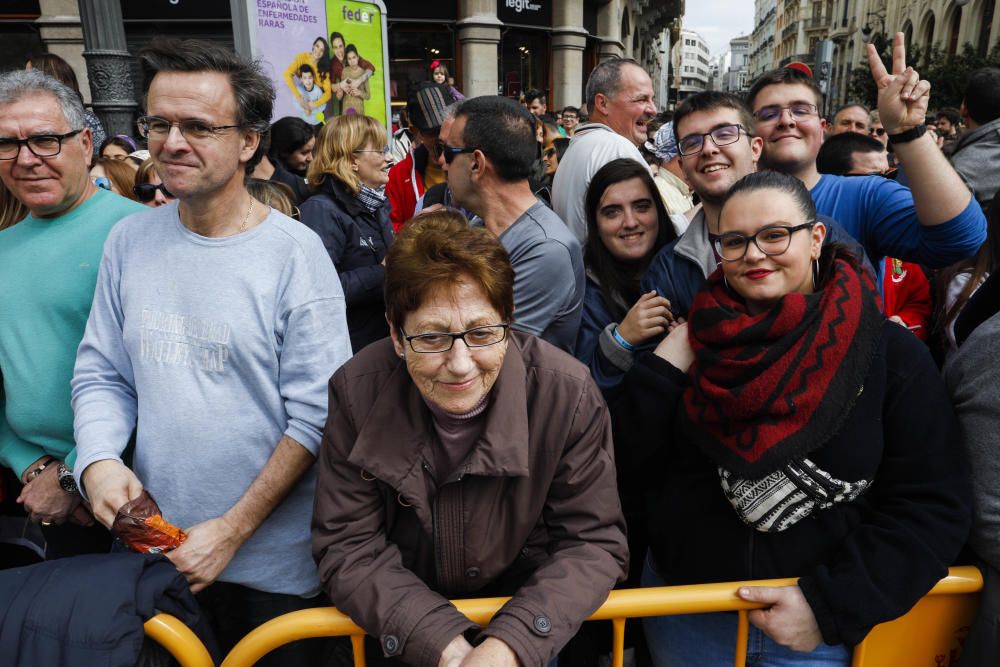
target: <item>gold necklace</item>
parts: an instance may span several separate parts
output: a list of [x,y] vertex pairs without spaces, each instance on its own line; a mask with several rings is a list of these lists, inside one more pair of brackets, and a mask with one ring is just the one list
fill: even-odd
[[251,202],[245,217],[237,233],[243,233],[249,220],[255,201],[251,195]]

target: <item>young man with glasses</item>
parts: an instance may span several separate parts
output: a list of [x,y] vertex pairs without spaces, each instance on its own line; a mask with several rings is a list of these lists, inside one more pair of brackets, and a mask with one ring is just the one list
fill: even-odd
[[515,329],[538,336],[568,352],[573,353],[583,308],[584,270],[580,245],[561,219],[533,195],[527,179],[537,151],[533,116],[508,98],[486,96],[465,100],[458,109],[443,154],[447,167],[448,184],[456,203],[482,217],[482,224],[499,239],[508,252],[514,272]]
[[[314,485],[313,465],[327,411],[326,380],[350,355],[342,286],[319,237],[305,226],[254,200],[243,183],[262,153],[259,134],[268,128],[274,97],[273,85],[256,65],[243,62],[226,49],[207,42],[163,40],[140,54],[151,81],[139,129],[146,137],[156,170],[177,202],[127,218],[109,235],[86,333],[80,346],[72,387],[79,457],[73,472],[100,522],[110,527],[119,508],[145,489],[156,499],[165,519],[187,531],[187,541],[167,555],[196,592],[224,652],[259,623],[285,612],[322,604],[317,573],[310,554],[309,531]],[[272,664],[314,664],[313,646],[294,645],[268,657]],[[135,429],[134,469],[124,466],[122,455]]]
[[755,131],[763,140],[762,165],[799,178],[809,188],[818,211],[836,220],[865,247],[870,260],[877,266],[884,255],[939,268],[974,254],[985,239],[986,220],[967,188],[930,136],[924,135],[930,85],[906,64],[902,32],[895,38],[892,73],[888,73],[873,48],[869,45],[869,62],[879,93],[879,112],[894,153],[905,170],[910,189],[881,177],[849,178],[820,174],[816,166],[825,124],[816,111],[822,96],[814,80],[801,72],[786,68],[765,73],[752,85],[747,98],[756,120]]
[[[681,167],[686,180],[700,197],[702,205],[681,237],[665,247],[654,257],[641,281],[641,292],[655,291],[670,301],[673,318],[686,317],[696,294],[719,264],[720,258],[713,246],[718,230],[722,202],[732,186],[743,177],[756,171],[763,141],[751,132],[752,115],[741,99],[729,93],[702,92],[685,99],[674,113],[673,126],[676,135]],[[853,247],[859,255],[864,253],[844,230],[831,220],[824,217],[821,221],[828,227],[826,242],[841,242]]]
[[575,134],[580,118],[580,111],[577,107],[567,106],[562,111],[562,121],[561,126],[565,131],[567,137],[572,138]]
[[0,313],[0,367],[4,394],[0,402],[0,472],[7,467],[24,487],[14,490],[7,513],[22,511],[12,501],[16,499],[31,521],[42,526],[25,528],[25,534],[47,544],[48,558],[107,550],[111,538],[104,528],[95,524],[69,473],[76,456],[69,388],[76,354],[92,300],[104,243],[111,228],[123,217],[142,209],[141,205],[97,187],[88,173],[92,139],[78,94],[39,70],[19,70],[0,75],[0,178],[8,191],[29,209],[28,217],[0,233]]

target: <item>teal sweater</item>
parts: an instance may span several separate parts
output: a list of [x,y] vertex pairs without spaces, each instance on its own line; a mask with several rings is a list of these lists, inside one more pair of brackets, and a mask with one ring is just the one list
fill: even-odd
[[37,219],[32,216],[0,233],[0,370],[3,380],[3,393],[0,397],[0,464],[11,468],[18,477],[36,460],[47,454],[65,461],[71,466],[75,457],[70,389],[77,348],[82,338],[92,302],[105,239],[116,222],[127,215],[147,209],[140,204],[99,188],[96,194],[68,214],[55,219]]

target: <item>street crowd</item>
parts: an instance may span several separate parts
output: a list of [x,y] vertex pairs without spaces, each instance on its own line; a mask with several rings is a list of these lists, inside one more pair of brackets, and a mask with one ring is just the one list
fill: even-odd
[[[585,621],[613,589],[798,577],[795,586],[739,588],[738,597],[763,606],[749,615],[748,665],[845,666],[872,627],[905,614],[957,562],[979,565],[987,588],[963,650],[962,665],[996,665],[1000,649],[1000,210],[1000,69],[972,72],[961,109],[935,108],[933,91],[909,62],[899,33],[889,67],[868,47],[878,105],[848,104],[823,118],[824,98],[808,67],[796,64],[760,75],[745,97],[712,90],[658,113],[650,75],[633,59],[611,59],[594,67],[579,105],[550,112],[544,92],[464,98],[437,61],[391,127],[348,109],[317,127],[298,117],[272,118],[276,89],[261,67],[212,42],[160,40],[138,54],[147,85],[134,135],[108,135],[83,103],[71,68],[54,55],[33,56],[0,83],[0,664],[134,664],[141,641],[105,641],[143,633],[121,610],[168,610],[190,623],[219,658],[261,623],[291,611],[334,605],[365,629],[368,664],[449,667],[606,665],[611,632]],[[733,665],[738,616],[720,613],[651,617],[628,627],[630,665]],[[350,665],[350,643],[313,638],[281,647],[260,665]],[[171,545],[136,549],[133,508],[151,505]],[[462,615],[449,599],[510,596],[485,628]]]

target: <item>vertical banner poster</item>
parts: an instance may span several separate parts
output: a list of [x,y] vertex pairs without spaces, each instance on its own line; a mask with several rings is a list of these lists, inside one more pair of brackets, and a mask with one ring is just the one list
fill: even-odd
[[277,95],[273,119],[289,116],[300,117],[312,124],[321,124],[338,115],[356,113],[370,116],[388,126],[389,113],[388,86],[387,24],[384,4],[379,0],[256,0],[256,17],[251,17],[251,29],[254,33],[254,55],[261,60],[275,84]]

